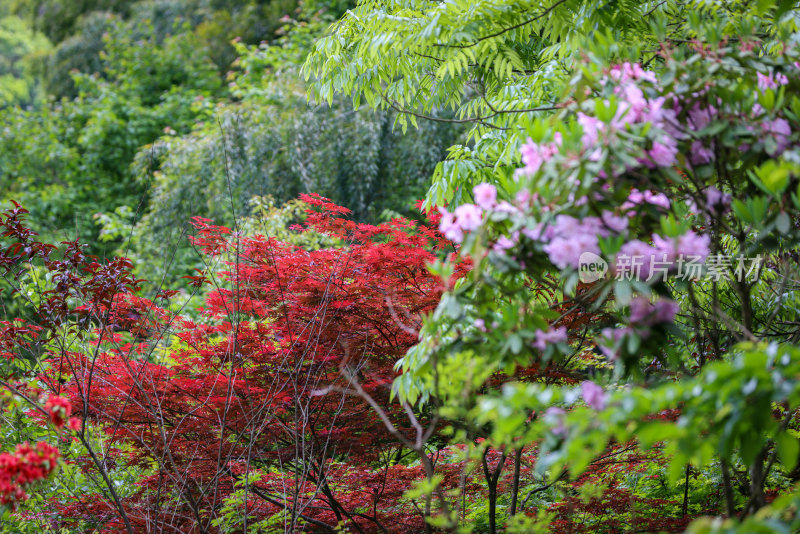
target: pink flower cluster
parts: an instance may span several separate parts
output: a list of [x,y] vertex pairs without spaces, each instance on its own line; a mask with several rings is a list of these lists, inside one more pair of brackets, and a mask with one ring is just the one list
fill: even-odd
[[[487,183],[481,183],[473,188],[473,193],[475,204],[464,204],[456,208],[453,213],[449,213],[447,209],[440,207],[439,209],[442,216],[439,226],[440,231],[450,240],[460,244],[463,240],[466,232],[476,231],[482,224],[484,211],[514,213],[519,210],[506,201],[497,202],[497,191],[495,186]],[[507,239],[501,244],[500,249],[506,249],[511,247]]]
[[538,349],[544,351],[549,344],[563,343],[567,341],[567,332],[566,327],[558,327],[560,328],[552,329],[547,331],[537,330],[535,334],[535,341],[533,342],[533,346]]
[[715,187],[710,185],[705,192],[707,208],[712,211],[719,211],[721,212],[726,210],[730,204],[732,199],[730,194],[724,193]]
[[631,323],[644,326],[652,326],[657,324],[673,322],[675,317],[679,310],[679,304],[671,299],[660,298],[652,302],[648,298],[640,296],[631,300],[630,305],[630,315],[629,319]]
[[607,237],[613,233],[623,233],[627,227],[628,222],[627,218],[617,216],[605,210],[600,217],[587,217],[580,220],[568,215],[558,215],[555,220],[555,224],[546,229],[543,236],[548,242],[543,248],[554,265],[561,269],[569,267],[575,268],[579,266],[580,257],[585,251],[600,255],[599,237]]
[[525,144],[520,148],[522,160],[524,167],[517,170],[517,174],[534,174],[541,168],[542,164],[551,159],[559,150],[562,144],[562,137],[560,133],[556,131],[553,143],[538,144],[534,142],[529,137]]
[[624,244],[617,255],[615,265],[617,274],[626,273],[634,275],[640,279],[647,280],[655,273],[654,269],[658,266],[667,271],[676,268],[678,260],[689,262],[703,263],[710,253],[710,238],[706,235],[699,235],[690,230],[676,238],[665,238],[653,233],[653,246],[639,240],[632,240]]
[[601,335],[597,346],[606,357],[611,361],[615,361],[619,355],[616,347],[625,336],[632,333],[632,329],[626,327],[618,329],[610,328],[605,328],[601,331]]
[[650,160],[645,163],[652,167],[670,167],[676,163],[676,158],[678,151],[677,143],[674,138],[667,136],[663,136],[660,141],[654,141],[651,148],[648,153]]
[[789,147],[790,143],[789,137],[792,133],[789,123],[785,119],[778,118],[764,121],[761,125],[763,131],[763,135],[770,138],[775,142],[775,149],[767,149],[768,155],[775,157],[779,156]]
[[620,83],[625,83],[635,81],[646,81],[652,83],[656,83],[657,80],[654,72],[645,70],[637,63],[627,62],[613,66],[610,70],[608,76],[613,80]]
[[649,190],[641,191],[634,188],[629,195],[627,200],[621,207],[622,211],[627,211],[638,205],[645,204],[649,204],[668,209],[670,208],[670,201],[664,193],[655,193]]
[[[646,71],[638,64],[624,63],[611,69],[608,77],[618,84],[613,90],[619,100],[616,113],[610,124],[611,130],[623,130],[628,125],[648,122],[666,133],[653,142],[647,153],[648,158],[641,162],[650,167],[668,167],[675,164],[678,151],[676,138],[678,137],[676,111],[665,106],[666,97],[648,98],[637,82],[648,82],[653,84],[657,82],[654,72]],[[583,142],[588,148],[596,143],[599,131],[603,131],[606,127],[599,120],[579,113],[577,119],[584,131]]]
[[699,140],[694,140],[690,148],[689,158],[692,165],[703,165],[712,162],[715,156],[714,151],[708,148]]
[[702,105],[697,101],[688,112],[688,125],[695,131],[699,131],[705,129],[716,117],[718,112],[716,108],[710,105],[706,106]]
[[593,382],[589,381],[584,381],[581,383],[582,397],[587,405],[597,411],[601,411],[605,408],[607,400],[605,393],[601,387]]
[[757,73],[757,87],[763,91],[770,89],[777,89],[779,86],[788,84],[788,79],[783,73],[778,73],[774,75],[768,74]]
[[481,183],[473,188],[473,194],[476,204],[482,208],[488,210],[494,208],[497,203],[497,191],[494,185],[486,183]]
[[454,213],[450,213],[444,208],[439,208],[442,215],[439,227],[440,231],[450,240],[460,244],[463,241],[465,232],[473,231],[479,228],[482,222],[483,210],[478,206],[471,204],[465,204],[456,208]]
[[666,260],[673,263],[680,258],[686,259],[692,258],[699,262],[704,262],[710,253],[710,239],[708,235],[702,235],[690,230],[684,234],[675,238],[664,238],[656,234],[653,235],[653,241],[656,251],[660,254],[666,255]]

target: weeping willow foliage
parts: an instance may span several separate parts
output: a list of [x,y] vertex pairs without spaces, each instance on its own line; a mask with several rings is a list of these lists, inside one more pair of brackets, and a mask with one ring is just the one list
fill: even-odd
[[[220,221],[231,221],[235,211],[246,210],[246,201],[253,196],[271,195],[279,200],[287,200],[302,192],[318,192],[337,201],[347,200],[356,218],[376,220],[384,210],[408,212],[415,198],[422,198],[432,170],[444,155],[447,142],[453,138],[452,126],[433,124],[405,136],[393,127],[393,115],[387,112],[353,111],[337,102],[332,106],[309,107],[300,99],[290,106],[252,102],[228,107],[197,131],[185,137],[166,137],[139,152],[135,165],[141,181],[152,180],[152,207],[148,219],[155,231],[184,223],[194,214],[201,213]],[[159,171],[149,173],[155,165]]]
[[134,229],[138,250],[146,258],[163,258],[171,256],[176,244],[184,251],[178,254],[189,267],[195,257],[184,237],[189,231],[190,218],[199,213],[221,224],[233,224],[234,218],[251,215],[251,197],[270,196],[280,203],[297,197],[300,192],[315,192],[351,207],[355,219],[373,221],[399,214],[413,215],[415,200],[423,198],[435,166],[446,156],[446,149],[457,137],[459,126],[443,122],[433,122],[405,135],[395,125],[396,113],[389,111],[353,110],[347,101],[337,99],[331,104],[309,105],[297,78],[284,73],[281,81],[275,82],[268,94],[254,96],[219,108],[215,116],[186,136],[165,135],[159,141],[140,150],[133,164],[133,171],[144,188],[150,191],[149,208]]

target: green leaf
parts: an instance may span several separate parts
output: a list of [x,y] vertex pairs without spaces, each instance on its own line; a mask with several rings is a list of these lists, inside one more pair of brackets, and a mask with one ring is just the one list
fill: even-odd
[[631,284],[626,280],[618,280],[615,284],[614,292],[618,305],[622,307],[627,306],[631,300],[632,295],[632,291]]
[[753,172],[758,179],[751,174],[751,178],[755,184],[766,192],[771,194],[776,197],[785,190],[788,185],[791,172],[791,167],[788,165],[784,165],[774,160],[768,160]]
[[782,463],[786,466],[787,470],[792,470],[796,467],[800,453],[800,441],[796,438],[787,433],[783,432],[777,436],[776,441],[778,455]]

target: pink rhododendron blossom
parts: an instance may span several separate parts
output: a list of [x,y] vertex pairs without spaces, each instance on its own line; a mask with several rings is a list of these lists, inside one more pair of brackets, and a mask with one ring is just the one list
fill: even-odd
[[654,310],[652,303],[645,297],[640,296],[631,300],[630,305],[630,314],[629,319],[631,323],[642,323]]
[[585,195],[577,195],[573,192],[570,192],[568,196],[568,202],[576,206],[580,206],[585,205],[588,201],[588,197]]
[[713,186],[711,186],[705,190],[706,199],[706,203],[709,209],[719,211],[725,211],[730,204],[731,200],[731,195],[723,192]]
[[662,193],[655,193],[651,191],[647,190],[643,192],[643,198],[646,203],[668,209],[670,208],[670,202],[666,194]]
[[578,268],[580,263],[580,256],[587,251],[599,255],[600,253],[597,236],[583,233],[570,237],[558,237],[551,240],[543,249],[548,255],[551,262],[560,269],[573,268]]
[[[618,86],[613,90],[619,98],[615,115],[611,122],[612,129],[618,130],[623,129],[628,125],[649,122],[655,126],[677,136],[679,135],[675,119],[676,115],[673,111],[665,107],[666,99],[663,95],[649,100],[640,87],[629,81]],[[579,121],[584,129],[585,140],[591,140],[593,132],[597,131],[598,127],[587,118],[578,116]]]
[[485,325],[485,321],[479,318],[474,321],[474,326],[479,330],[483,332],[487,332],[487,329]]
[[582,222],[578,219],[568,215],[561,214],[556,216],[553,228],[554,235],[561,236],[570,236],[583,231]]
[[613,232],[623,231],[627,226],[627,221],[608,212],[604,212],[605,220],[598,217],[587,217],[581,220],[568,215],[557,215],[554,224],[542,232],[523,231],[524,235],[533,239],[535,235],[541,240],[549,241],[543,248],[554,265],[562,270],[569,267],[578,268],[581,254],[588,252],[599,255],[600,253],[598,238],[608,236]]
[[528,208],[530,201],[536,197],[536,195],[531,195],[527,189],[521,189],[515,196],[515,204],[521,208]]
[[650,159],[656,166],[665,167],[673,166],[676,162],[676,158],[678,151],[676,143],[672,140],[668,138],[662,138],[661,142],[658,141],[654,142],[652,148],[647,152]]
[[776,157],[783,153],[789,146],[789,137],[792,132],[789,124],[785,119],[779,118],[771,121],[765,121],[762,125],[765,134],[773,138],[776,144],[776,148],[773,150],[767,150],[770,156]]
[[602,411],[606,405],[606,395],[602,388],[593,382],[589,381],[583,381],[581,384],[582,396],[586,405],[598,411]]
[[547,331],[537,330],[535,334],[535,340],[533,343],[534,347],[540,350],[545,350],[548,344],[562,343],[567,341],[567,334],[566,327],[558,327],[560,328],[552,329]]
[[763,90],[775,88],[778,86],[773,79],[769,75],[765,75],[761,73],[757,73],[757,84],[759,89]]
[[668,120],[671,119],[674,114],[668,109],[664,107],[666,99],[663,97],[659,97],[649,100],[647,109],[642,112],[641,119],[642,122],[649,122],[660,128],[664,128]]
[[543,163],[550,160],[558,151],[562,141],[561,134],[557,132],[554,136],[554,143],[539,144],[535,143],[529,138],[525,144],[520,148],[523,163],[525,167],[517,170],[518,173],[529,174],[534,174],[540,169]]
[[622,233],[627,229],[628,223],[628,218],[614,215],[611,211],[604,210],[601,215],[601,219],[604,226],[615,233]]
[[[600,162],[603,158],[603,150],[599,148],[596,148],[590,152],[587,156],[587,160],[594,162]],[[606,177],[605,171],[601,169],[598,175],[601,179]]]
[[664,254],[667,261],[674,262],[680,258],[685,261],[692,260],[702,262],[706,259],[710,252],[710,238],[706,235],[698,235],[694,231],[690,230],[683,235],[676,238],[664,238],[658,235],[654,234],[653,239],[654,244],[659,253]]
[[686,137],[686,135],[678,120],[678,114],[675,110],[666,108],[660,108],[660,121],[657,125],[665,131],[668,136],[673,139],[682,139]]
[[[599,217],[586,217],[581,222],[581,229],[586,232],[602,237],[608,237],[611,233],[608,225]],[[618,225],[621,221],[613,220],[611,222]],[[608,211],[603,213],[611,215]],[[624,223],[627,225],[627,218]]]
[[657,193],[647,190],[643,191],[643,192],[636,189],[632,189],[627,200],[620,208],[624,211],[631,210],[634,206],[645,203],[669,209],[671,204],[667,196],[663,193]]
[[769,75],[765,75],[761,73],[757,73],[757,82],[758,88],[764,91],[768,89],[775,89],[782,85],[788,84],[788,79],[783,73],[779,73],[774,76]]
[[581,112],[577,112],[577,121],[583,130],[583,135],[581,139],[585,149],[589,149],[595,146],[598,140],[599,133],[604,126],[600,120],[593,116],[586,115]]
[[497,199],[497,191],[494,185],[486,183],[481,183],[473,188],[473,194],[477,205],[484,209],[488,210],[495,206]]
[[649,326],[661,323],[671,323],[679,310],[679,304],[670,299],[659,298],[654,303],[645,297],[636,297],[630,301],[630,315],[629,319],[631,323],[636,324]]
[[455,215],[450,213],[444,208],[439,208],[442,216],[439,226],[439,229],[446,238],[456,243],[461,243],[463,240],[463,232],[460,226],[457,224]]
[[679,256],[690,257],[699,257],[700,261],[704,261],[708,256],[710,252],[710,237],[707,235],[699,235],[690,230],[683,235],[678,237],[676,241],[677,243],[676,249]]
[[714,160],[714,152],[710,149],[704,146],[700,140],[695,140],[692,144],[690,150],[690,162],[694,165],[701,165],[709,163]]
[[457,243],[462,243],[465,231],[473,231],[480,227],[482,220],[482,209],[472,204],[465,204],[456,208],[455,212],[451,214],[444,208],[439,208],[442,215],[439,226],[440,231],[449,239]]
[[545,230],[552,230],[552,227],[545,227],[544,223],[538,223],[534,228],[530,228],[526,227],[521,230],[522,235],[533,241],[542,241],[545,237]]
[[648,102],[641,89],[634,84],[631,83],[619,86],[615,89],[615,93],[622,98],[625,104],[626,111],[624,115],[627,123],[632,123],[641,122],[645,111],[648,106]]
[[560,132],[556,132],[553,137],[554,141],[550,143],[538,144],[534,142],[529,137],[525,144],[520,149],[524,167],[516,170],[515,175],[535,174],[541,168],[542,164],[551,159],[559,150],[562,143],[562,136]]
[[518,242],[519,234],[515,232],[515,235],[510,238],[506,236],[500,236],[496,241],[493,247],[493,251],[500,253],[513,248]]
[[[623,100],[618,102],[616,112],[610,123],[611,128],[614,130],[624,130],[627,124],[634,122],[629,113],[630,105],[625,101]],[[608,100],[603,103],[607,106],[611,105]]]
[[636,189],[632,189],[629,195],[627,201],[620,207],[624,210],[630,209],[636,205],[642,204],[645,200],[644,199],[644,194],[640,191]]
[[655,303],[655,314],[654,319],[660,323],[669,323],[673,322],[675,317],[680,309],[680,305],[676,302],[670,299],[658,299]]
[[615,263],[615,273],[621,278],[647,280],[650,276],[654,260],[658,259],[658,250],[651,246],[639,240],[633,240],[624,244],[617,255]]
[[626,62],[621,64],[613,66],[610,71],[608,77],[617,82],[624,83],[633,80],[647,81],[651,83],[656,83],[657,80],[655,74],[651,71],[646,71],[637,63]]
[[703,107],[698,103],[696,103],[688,113],[690,127],[691,126],[696,131],[703,130],[715,118],[717,111],[713,106]]
[[[555,224],[552,228],[552,235],[558,237],[571,237],[583,233],[593,234],[602,237],[606,237],[610,235],[608,226],[599,217],[587,217],[580,220],[570,216],[561,214],[557,216]],[[622,223],[619,221],[612,221],[612,223],[617,225]],[[612,217],[614,216],[606,211],[605,213]],[[627,220],[625,220],[623,225],[627,226]]]
[[677,258],[677,246],[675,240],[671,238],[664,238],[654,233],[653,238],[653,242],[657,252],[663,255],[667,262],[674,263]]
[[519,212],[519,209],[514,206],[506,201],[502,201],[495,205],[492,211],[499,213],[508,213],[510,214]]
[[524,167],[521,171],[532,174],[538,171],[544,160],[541,154],[539,145],[535,143],[529,138],[525,144],[523,144],[520,150]]
[[456,224],[464,231],[474,231],[480,227],[482,220],[482,211],[479,207],[472,204],[465,204],[456,208],[454,213],[456,217]]

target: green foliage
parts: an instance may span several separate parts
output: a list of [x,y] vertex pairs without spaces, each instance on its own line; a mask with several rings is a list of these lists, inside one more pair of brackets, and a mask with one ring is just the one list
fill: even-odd
[[166,38],[156,47],[151,26],[143,26],[133,29],[114,23],[112,31],[103,38],[107,51],[103,55],[103,76],[75,75],[80,94],[73,102],[66,100],[35,110],[6,109],[0,112],[0,186],[3,200],[16,199],[27,203],[34,219],[43,223],[45,231],[59,241],[69,236],[79,236],[92,243],[96,234],[90,215],[103,211],[112,211],[119,206],[139,206],[147,189],[145,184],[136,182],[128,169],[140,147],[157,139],[166,131],[187,133],[199,117],[204,117],[212,107],[211,98],[221,91],[221,82],[210,60],[196,53],[196,42],[190,34],[182,33]]
[[77,2],[12,0],[11,10],[16,13],[33,28],[47,36],[57,47],[46,61],[47,67],[41,74],[48,92],[58,97],[78,95],[70,74],[73,68],[86,75],[102,72],[101,54],[105,49],[102,37],[117,20],[132,28],[148,25],[153,25],[153,35],[158,43],[173,33],[176,26],[187,25],[186,31],[194,36],[200,55],[210,58],[221,72],[226,72],[238,55],[232,41],[236,39],[248,44],[274,40],[281,30],[287,17],[304,18],[318,12],[327,12],[336,18],[347,6],[347,2],[299,2],[295,0],[266,1],[262,0],[237,0],[224,2],[213,0],[145,0],[133,2],[114,0],[94,0]]
[[36,77],[37,71],[37,62],[41,63],[42,56],[50,50],[50,43],[43,35],[30,30],[20,18],[13,16],[0,17],[0,109],[14,105],[29,106],[39,101],[42,97],[41,85]]

